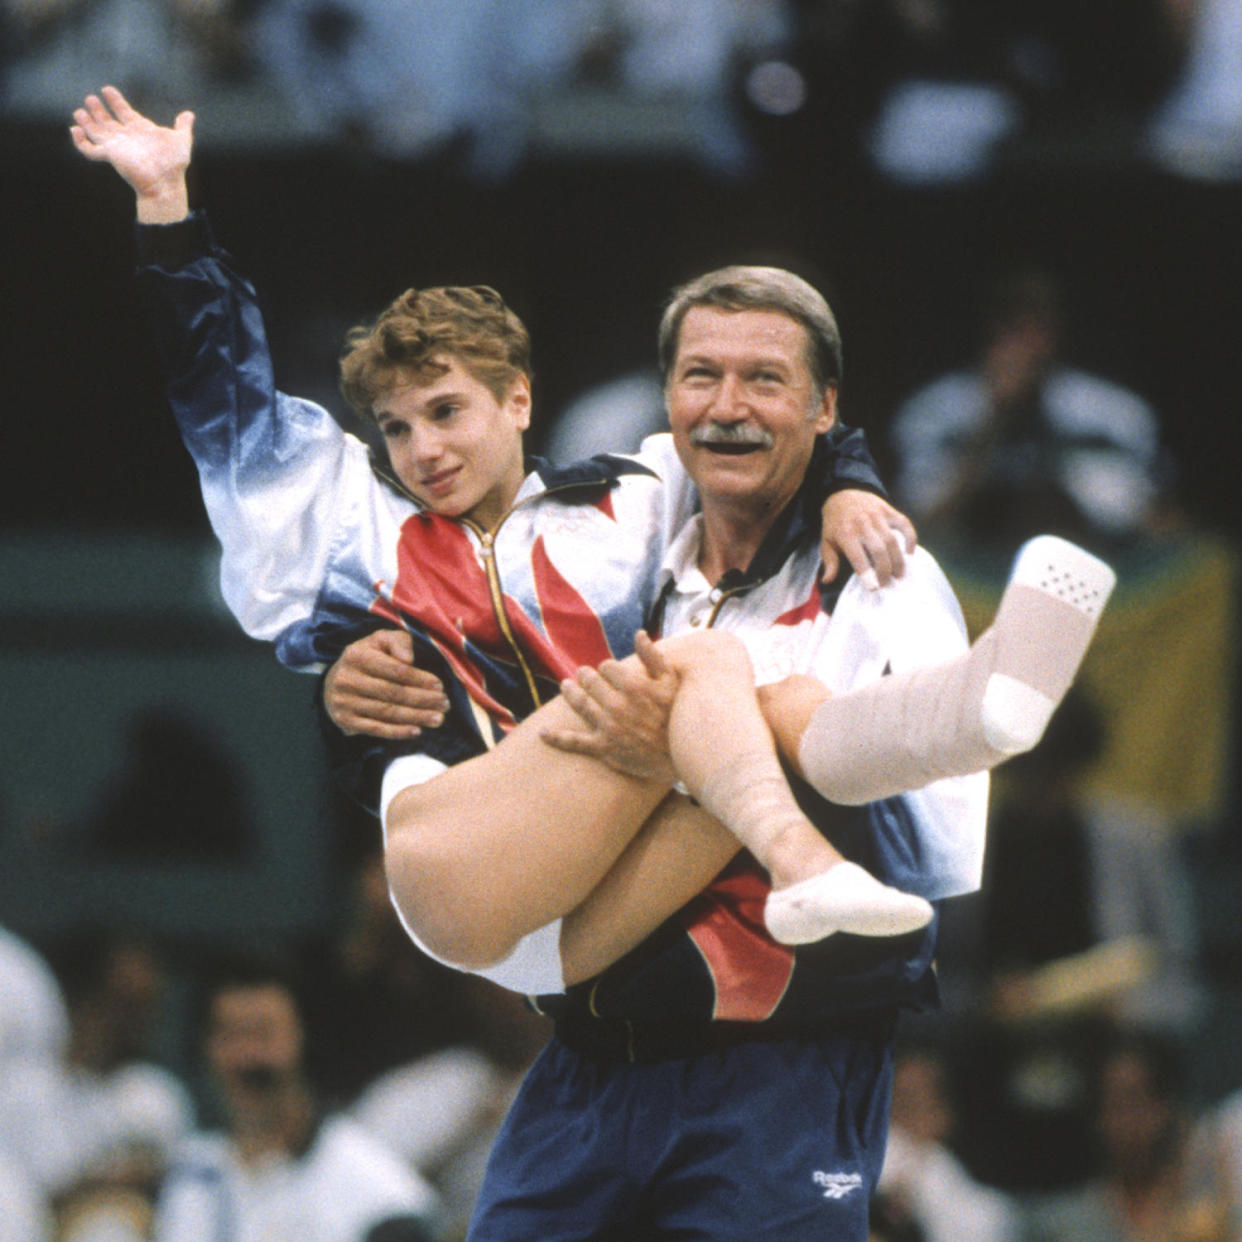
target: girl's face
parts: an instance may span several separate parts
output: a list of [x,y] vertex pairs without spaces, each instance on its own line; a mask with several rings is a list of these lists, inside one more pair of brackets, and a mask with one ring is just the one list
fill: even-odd
[[375,414],[397,476],[419,501],[438,514],[468,518],[486,529],[492,529],[512,504],[524,477],[522,435],[530,423],[531,395],[528,378],[518,375],[499,402],[487,386],[473,376],[455,357],[438,358],[448,371],[426,383],[409,383],[395,388],[375,403]]

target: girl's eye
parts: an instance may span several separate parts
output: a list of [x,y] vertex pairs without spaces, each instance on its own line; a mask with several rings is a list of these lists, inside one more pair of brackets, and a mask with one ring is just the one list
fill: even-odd
[[445,403],[436,406],[432,411],[432,418],[436,421],[443,421],[451,417],[459,408],[455,403]]

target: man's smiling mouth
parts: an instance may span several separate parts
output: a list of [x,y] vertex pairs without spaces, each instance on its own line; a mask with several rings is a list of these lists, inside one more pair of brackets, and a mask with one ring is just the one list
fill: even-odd
[[741,456],[760,451],[766,446],[761,444],[749,442],[728,442],[711,441],[699,443],[698,447],[720,455],[733,456]]

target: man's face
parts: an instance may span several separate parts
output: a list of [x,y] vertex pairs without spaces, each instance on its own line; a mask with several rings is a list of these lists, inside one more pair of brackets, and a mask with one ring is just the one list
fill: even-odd
[[375,403],[375,413],[397,476],[416,498],[433,511],[455,517],[467,517],[490,529],[511,504],[524,476],[521,438],[530,421],[530,387],[524,376],[515,379],[501,402],[454,357],[442,357],[448,371],[428,382],[406,383],[395,388]]
[[817,435],[829,429],[835,420],[836,391],[830,388],[822,399],[816,396],[808,364],[806,328],[785,313],[763,310],[729,311],[705,306],[692,308],[684,317],[666,391],[670,424],[678,454],[706,504],[716,503],[751,512],[757,517],[772,516],[788,502],[802,481]]
[[229,987],[220,990],[212,1000],[206,1044],[207,1059],[226,1096],[235,1104],[255,1103],[267,1097],[273,1090],[295,1081],[300,1073],[302,1050],[302,1024],[294,1001],[286,989],[273,983]]

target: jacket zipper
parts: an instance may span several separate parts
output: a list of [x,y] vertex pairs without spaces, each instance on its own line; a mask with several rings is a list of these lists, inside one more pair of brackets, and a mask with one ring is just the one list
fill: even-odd
[[521,670],[534,708],[539,707],[542,702],[532,670],[513,632],[510,619],[504,605],[499,573],[496,563],[494,545],[496,534],[508,515],[507,513],[498,523],[494,531],[486,531],[463,519],[463,523],[473,529],[479,539],[490,599],[496,621]]
[[457,520],[474,532],[479,542],[494,617],[522,673],[534,708],[541,706],[543,702],[531,667],[515,636],[503,599],[503,591],[495,556],[495,541],[503,525],[517,508],[570,487],[548,488],[513,505],[496,523],[490,532],[465,517]]

